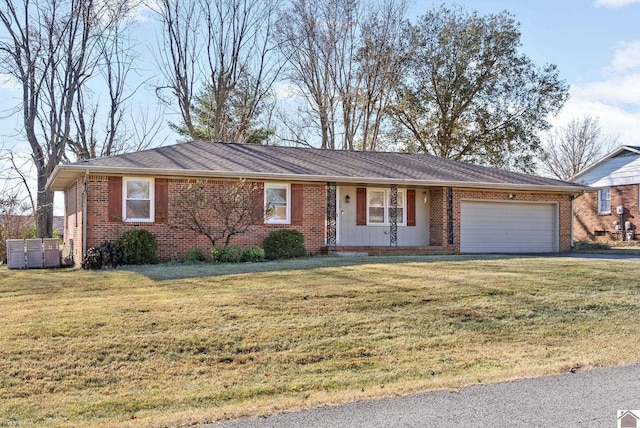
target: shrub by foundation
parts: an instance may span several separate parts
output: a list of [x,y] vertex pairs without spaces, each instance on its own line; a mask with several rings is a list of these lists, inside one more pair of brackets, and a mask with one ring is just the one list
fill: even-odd
[[281,229],[283,230],[272,231],[267,237],[264,242],[265,255],[267,259],[285,259],[303,257],[307,255],[306,249],[304,246],[304,236],[298,230]]

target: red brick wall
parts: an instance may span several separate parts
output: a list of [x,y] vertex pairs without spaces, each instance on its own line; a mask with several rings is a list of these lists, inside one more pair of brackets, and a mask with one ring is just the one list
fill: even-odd
[[[187,188],[191,181],[184,179],[169,179],[169,214],[167,223],[131,223],[119,221],[110,221],[108,216],[109,196],[107,176],[90,176],[87,185],[88,198],[87,209],[87,247],[95,246],[105,240],[117,240],[125,231],[137,228],[149,230],[157,238],[160,258],[164,261],[183,259],[189,249],[200,248],[207,256],[212,244],[205,236],[184,229],[179,213],[171,207],[171,200]],[[568,251],[571,247],[571,204],[570,195],[562,194],[527,192],[494,192],[469,189],[453,189],[453,228],[454,242],[452,246],[447,245],[447,218],[446,187],[429,189],[430,246],[447,246],[449,250],[460,251],[460,202],[464,199],[509,200],[509,194],[515,194],[517,201],[550,202],[557,203],[560,211],[559,236],[560,251]],[[324,183],[304,183],[303,188],[303,209],[302,224],[298,226],[261,224],[251,226],[245,234],[234,237],[230,243],[244,246],[261,245],[270,231],[278,229],[297,229],[305,235],[305,245],[309,253],[315,254],[320,252],[326,236],[326,187]],[[78,264],[82,259],[82,179],[66,191],[66,203],[65,241],[74,240],[75,259]],[[639,218],[637,203],[637,185],[626,192],[635,195],[634,205],[629,213],[629,219]],[[587,194],[576,199],[576,214],[579,210],[578,203],[593,204],[594,194]],[[204,181],[209,192],[214,193],[222,188],[221,181]],[[612,189],[612,207],[620,205],[617,192]],[[613,221],[611,216],[606,216],[607,221]],[[595,218],[602,220],[596,213]]]
[[[159,223],[110,221],[108,215],[109,197],[107,176],[90,176],[88,186],[88,208],[87,247],[95,246],[105,240],[117,240],[125,231],[138,228],[147,230],[155,236],[158,243],[158,251],[161,261],[182,260],[190,249],[199,248],[207,256],[212,245],[208,238],[193,231],[186,230],[178,212],[173,208],[171,202],[181,192],[185,191],[191,181],[184,179],[169,179],[169,214],[167,223]],[[312,254],[319,253],[324,244],[325,235],[326,189],[325,184],[309,183],[303,185],[303,206],[304,214],[302,224],[298,226],[260,224],[252,225],[245,234],[234,236],[230,244],[237,244],[245,247],[255,245],[262,246],[264,239],[272,230],[283,229],[295,229],[304,234],[306,250]],[[213,194],[223,189],[222,182],[210,180],[204,182],[207,194]],[[211,214],[210,222],[220,221]]]
[[[586,240],[590,241],[603,240],[618,240],[622,239],[623,235],[615,232],[615,228],[614,221],[619,221],[620,217],[616,212],[616,207],[621,205],[625,207],[623,217],[622,224],[624,227],[624,222],[629,221],[634,225],[634,232],[638,233],[635,227],[640,226],[640,213],[638,207],[638,184],[618,186],[611,187],[611,214],[598,214],[598,192],[586,193],[577,198],[574,202],[574,235],[576,240]],[[596,236],[597,231],[603,232],[605,236]]]

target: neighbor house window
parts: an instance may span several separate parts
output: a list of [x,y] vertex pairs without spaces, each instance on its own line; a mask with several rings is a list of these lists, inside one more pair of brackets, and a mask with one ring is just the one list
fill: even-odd
[[265,223],[284,224],[290,224],[290,188],[288,184],[270,184],[266,183],[264,188],[265,190],[265,202],[266,212]]
[[610,188],[603,188],[598,191],[598,214],[609,214],[611,211],[611,207]]
[[[391,224],[393,206],[391,202],[391,189],[368,189],[367,194],[367,225],[387,225]],[[405,225],[405,190],[397,190],[397,207],[396,216],[398,225]]]
[[154,191],[154,183],[153,179],[143,178],[123,178],[123,220],[131,222],[150,222],[154,221],[154,203],[153,199]]

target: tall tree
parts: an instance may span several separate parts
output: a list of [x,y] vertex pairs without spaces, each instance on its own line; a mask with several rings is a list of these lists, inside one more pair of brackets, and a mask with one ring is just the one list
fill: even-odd
[[72,112],[79,89],[93,74],[99,57],[99,40],[112,26],[113,22],[105,18],[109,16],[105,11],[118,7],[117,3],[127,0],[59,0],[23,1],[3,0],[0,4],[0,21],[4,30],[0,40],[0,52],[3,70],[18,81],[22,89],[21,109],[25,135],[30,146],[37,173],[36,220],[38,237],[51,236],[53,217],[53,192],[44,190],[46,183],[53,170],[63,158],[71,132],[73,120]]
[[[225,108],[226,112],[224,118],[219,116],[219,109],[217,109],[215,90],[211,85],[207,85],[201,92],[194,97],[191,106],[191,115],[193,127],[190,131],[184,122],[179,126],[172,124],[172,128],[181,135],[192,138],[207,141],[232,141],[253,144],[268,144],[269,139],[274,133],[274,129],[268,126],[270,116],[262,111],[272,109],[272,104],[265,99],[259,106],[255,106],[255,118],[247,118],[245,108],[249,104],[245,98],[247,94],[244,85],[239,84],[229,97]],[[227,135],[228,140],[224,138],[224,133],[230,130],[235,130],[239,135]],[[257,116],[264,115],[267,119],[265,124],[258,123]]]
[[150,120],[148,111],[131,112],[129,102],[142,85],[131,85],[130,75],[134,68],[136,55],[129,36],[133,21],[132,10],[139,5],[139,0],[132,0],[112,4],[113,8],[103,11],[108,15],[102,18],[112,23],[111,28],[99,38],[96,45],[97,55],[96,72],[85,84],[79,87],[72,115],[73,119],[72,129],[68,144],[69,151],[79,160],[108,156],[129,151],[138,151],[146,148],[153,142],[158,143],[155,139],[162,127],[161,113]]
[[541,166],[543,171],[562,180],[568,180],[598,160],[605,154],[614,149],[618,143],[618,139],[602,135],[598,117],[585,116],[580,119],[575,119],[563,126],[551,130],[546,136],[544,146],[540,153]]
[[[306,109],[301,109],[308,119],[301,121],[315,124],[321,148],[353,150],[358,149],[375,150],[381,124],[385,117],[389,99],[387,95],[395,85],[400,74],[399,66],[403,60],[400,29],[406,6],[404,1],[387,0],[379,2],[367,3],[356,0],[293,0],[289,8],[281,14],[278,29],[279,46],[288,62],[287,78],[294,84],[305,101]],[[312,145],[306,137],[298,133],[291,139],[298,143]],[[288,122],[285,127],[295,129]]]
[[380,144],[382,129],[384,124],[387,120],[392,101],[393,89],[399,84],[405,72],[410,52],[403,38],[402,30],[406,5],[403,1],[390,1],[368,12],[361,26],[362,36],[362,42],[356,55],[362,80],[358,105],[362,115],[358,149],[376,151]]
[[[157,91],[168,104],[177,101],[181,122],[176,128],[193,139],[206,138],[211,140],[235,142],[246,142],[252,138],[255,124],[269,99],[272,86],[279,74],[280,66],[273,42],[273,26],[277,8],[277,0],[160,0],[157,12],[163,27],[164,44],[160,49],[159,61],[167,84]],[[163,89],[170,89],[170,96],[163,95]]]
[[519,25],[511,14],[504,12],[484,16],[458,8],[452,9],[443,6],[431,10],[421,17],[418,23],[406,25],[406,37],[413,46],[408,73],[397,92],[398,99],[394,109],[395,120],[407,131],[410,139],[405,150],[429,153],[443,157],[517,170],[532,171],[534,167],[534,158],[540,147],[539,131],[550,128],[547,117],[555,113],[562,107],[568,96],[568,87],[559,77],[555,65],[535,66],[526,55],[519,53],[520,43]]

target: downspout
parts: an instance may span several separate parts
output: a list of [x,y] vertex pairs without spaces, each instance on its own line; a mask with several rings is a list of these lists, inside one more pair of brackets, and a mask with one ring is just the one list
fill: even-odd
[[574,240],[575,242],[574,235],[574,205],[575,195],[571,195],[570,200],[571,223],[570,226],[570,244],[572,249],[574,249]]
[[88,199],[87,194],[87,189],[89,173],[89,169],[85,170],[85,174],[83,186],[83,210],[82,233],[82,246],[81,259],[86,254],[87,246],[87,223],[88,225],[87,216],[88,209],[87,204]]
[[453,187],[447,187],[446,192],[446,203],[447,223],[446,227],[447,235],[447,243],[450,248],[454,243],[454,239],[453,206]]

